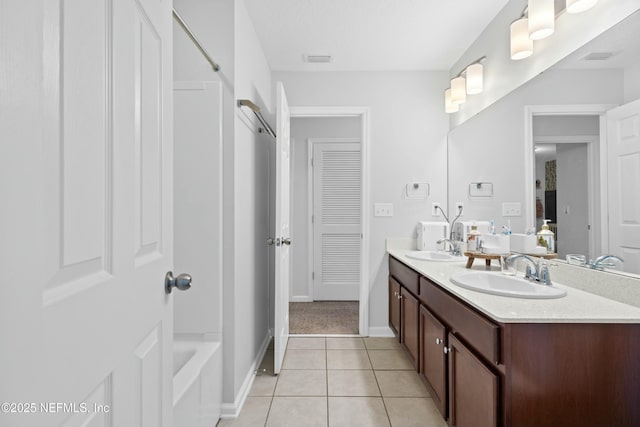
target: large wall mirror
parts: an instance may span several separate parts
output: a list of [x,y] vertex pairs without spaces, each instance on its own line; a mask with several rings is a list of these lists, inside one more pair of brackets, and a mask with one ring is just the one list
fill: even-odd
[[[523,233],[533,229],[539,230],[543,219],[550,219],[557,234],[559,259],[564,259],[567,254],[582,254],[592,259],[604,253],[615,252],[620,243],[614,239],[616,233],[625,235],[624,262],[619,270],[640,275],[640,154],[635,166],[631,160],[623,190],[615,189],[617,199],[634,201],[620,203],[610,194],[608,159],[607,111],[640,99],[640,12],[636,12],[557,64],[451,131],[448,140],[448,184],[449,210],[453,212],[456,202],[464,202],[464,220],[494,220],[499,228],[509,225],[514,233]],[[621,205],[626,222],[637,222],[637,227],[612,232],[609,219]],[[472,192],[479,182],[491,188],[491,192]]]

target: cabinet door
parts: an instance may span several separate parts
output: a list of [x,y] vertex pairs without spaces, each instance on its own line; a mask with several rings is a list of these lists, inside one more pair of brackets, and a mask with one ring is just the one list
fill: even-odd
[[393,277],[389,276],[389,325],[393,330],[400,341],[401,320],[400,313],[400,292],[401,286]]
[[402,287],[401,290],[401,331],[401,341],[404,345],[412,357],[412,360],[417,371],[419,364],[419,302],[406,288]]
[[447,332],[445,326],[440,323],[426,307],[420,305],[420,372],[427,381],[433,400],[443,417],[447,418],[447,397],[446,393],[447,381],[447,356],[443,350],[446,345]]
[[467,427],[471,426],[486,427],[497,426],[498,408],[498,376],[489,369],[464,346],[453,334],[449,333],[448,337],[449,371],[449,398],[450,422],[451,426]]

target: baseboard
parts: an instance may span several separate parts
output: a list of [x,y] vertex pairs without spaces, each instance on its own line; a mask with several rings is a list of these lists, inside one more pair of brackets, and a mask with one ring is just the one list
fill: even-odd
[[266,352],[272,336],[272,335],[269,331],[264,339],[257,356],[254,360],[246,375],[242,385],[236,395],[233,403],[222,403],[221,408],[221,413],[220,418],[224,419],[229,418],[237,418],[244,404],[255,379],[257,370]]
[[308,296],[293,296],[290,298],[290,302],[312,302],[314,301],[313,298],[312,298]]
[[369,326],[369,337],[395,337],[395,335],[391,329],[388,326],[378,327]]

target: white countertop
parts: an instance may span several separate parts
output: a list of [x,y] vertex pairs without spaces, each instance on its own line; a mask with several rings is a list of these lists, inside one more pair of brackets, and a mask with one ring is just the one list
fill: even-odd
[[[575,288],[554,283],[554,285],[567,290],[567,296],[555,299],[530,299],[507,297],[487,294],[463,288],[451,283],[449,278],[457,272],[467,270],[464,262],[439,262],[415,260],[407,257],[407,253],[414,249],[409,249],[407,245],[387,243],[387,253],[410,267],[494,320],[505,323],[640,323],[640,308],[622,303]],[[471,270],[486,271],[484,260],[476,260]],[[499,266],[492,266],[492,270],[499,271]]]

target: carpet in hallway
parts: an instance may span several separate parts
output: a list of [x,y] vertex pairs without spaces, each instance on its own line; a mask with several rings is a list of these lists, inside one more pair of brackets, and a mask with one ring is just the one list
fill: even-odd
[[290,320],[290,334],[359,334],[359,301],[316,301],[314,302],[293,302],[289,303]]

